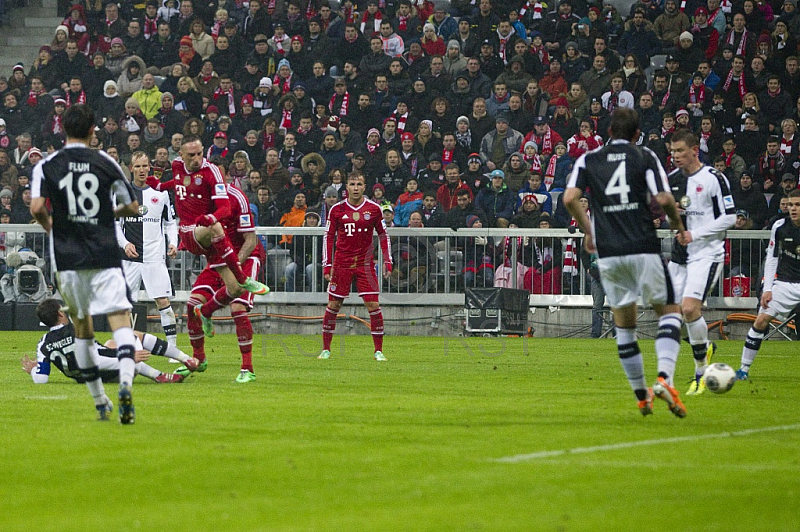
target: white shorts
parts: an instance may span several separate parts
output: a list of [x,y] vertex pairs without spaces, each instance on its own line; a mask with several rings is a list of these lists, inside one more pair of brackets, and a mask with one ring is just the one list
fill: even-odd
[[773,284],[772,291],[772,299],[769,303],[768,308],[760,308],[758,313],[764,313],[773,317],[780,316],[788,316],[800,303],[800,282],[785,282],[776,280]]
[[694,261],[690,261],[686,265],[682,265],[671,262],[668,265],[668,270],[674,284],[675,290],[680,299],[689,298],[700,300],[704,302],[715,285],[718,281],[722,269],[721,263],[710,259],[701,259]]
[[640,295],[646,303],[660,305],[677,303],[676,295],[665,265],[661,256],[657,254],[638,254],[626,256],[608,257],[598,259],[598,266],[602,285],[611,308],[622,308],[635,303]]
[[132,305],[128,297],[128,289],[121,268],[111,268],[107,269],[77,270],[62,271],[57,273],[60,293],[66,305],[70,310],[70,315],[76,316],[80,319],[93,315],[108,314],[114,312],[131,309]]
[[124,275],[127,283],[130,289],[133,302],[138,302],[139,293],[141,282],[144,281],[144,285],[149,298],[154,300],[158,298],[173,298],[174,294],[171,280],[165,263],[155,262],[143,263],[123,260],[122,262]]

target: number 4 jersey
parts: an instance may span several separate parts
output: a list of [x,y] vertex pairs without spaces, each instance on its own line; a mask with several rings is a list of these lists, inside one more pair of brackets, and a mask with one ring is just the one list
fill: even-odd
[[652,219],[649,203],[657,193],[670,191],[665,172],[654,153],[648,149],[638,147],[626,141],[616,140],[606,146],[582,155],[576,162],[567,186],[590,191],[595,239],[599,257],[620,256],[645,253],[661,253],[660,243]]
[[34,168],[31,191],[33,198],[42,197],[49,200],[52,213],[51,251],[56,271],[117,268],[121,267],[121,255],[116,238],[112,196],[116,196],[118,204],[129,204],[135,196],[132,188],[125,177],[120,166],[104,152],[89,149],[82,144],[74,143],[45,158]]

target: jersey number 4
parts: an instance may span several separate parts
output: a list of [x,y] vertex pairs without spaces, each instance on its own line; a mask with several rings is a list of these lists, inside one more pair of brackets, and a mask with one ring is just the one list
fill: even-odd
[[620,200],[620,204],[625,204],[629,203],[629,198],[628,196],[631,190],[630,186],[627,183],[626,163],[622,160],[618,165],[611,177],[604,191],[606,196],[619,195]]
[[76,181],[78,194],[76,198],[73,182],[74,178],[73,172],[68,172],[59,182],[59,189],[65,190],[67,195],[68,211],[69,215],[77,216],[79,207],[82,215],[89,218],[95,217],[98,213],[100,209],[100,202],[97,195],[99,187],[99,181],[96,175],[92,173],[84,173],[79,176]]

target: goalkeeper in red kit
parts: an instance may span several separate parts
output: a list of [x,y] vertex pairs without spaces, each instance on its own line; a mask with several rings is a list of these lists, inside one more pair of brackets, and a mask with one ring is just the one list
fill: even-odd
[[173,179],[162,183],[154,176],[147,177],[147,185],[158,191],[174,189],[176,210],[179,218],[180,249],[185,249],[196,255],[206,255],[210,264],[221,264],[217,271],[225,282],[226,299],[234,299],[244,291],[262,295],[270,291],[267,286],[247,276],[243,271],[237,256],[220,222],[232,214],[226,185],[218,168],[203,158],[203,145],[197,136],[186,136],[180,145],[180,156],[172,162]]
[[[331,356],[330,348],[336,324],[336,318],[344,300],[350,293],[351,283],[355,280],[358,291],[369,313],[371,332],[375,348],[374,359],[380,361],[387,360],[381,351],[384,331],[383,318],[378,299],[379,287],[373,255],[373,234],[377,231],[383,256],[382,276],[387,279],[392,269],[390,244],[380,205],[364,197],[365,185],[365,176],[349,176],[347,182],[347,199],[335,204],[330,210],[323,239],[323,271],[325,280],[329,282],[328,290],[329,300],[323,319],[323,349],[318,359],[327,359]],[[334,259],[334,242],[336,246]]]

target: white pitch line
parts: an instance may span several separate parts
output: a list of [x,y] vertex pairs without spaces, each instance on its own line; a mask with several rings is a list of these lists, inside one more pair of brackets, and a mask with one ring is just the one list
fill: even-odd
[[67,395],[58,395],[56,396],[24,396],[24,399],[29,400],[65,400],[69,399]]
[[795,430],[800,429],[800,424],[787,425],[767,427],[711,434],[675,437],[669,438],[624,442],[613,444],[536,452],[492,459],[491,461],[502,463],[516,463],[545,458],[576,454],[585,454],[597,452],[618,450],[637,447],[711,439],[734,437],[770,432]]

